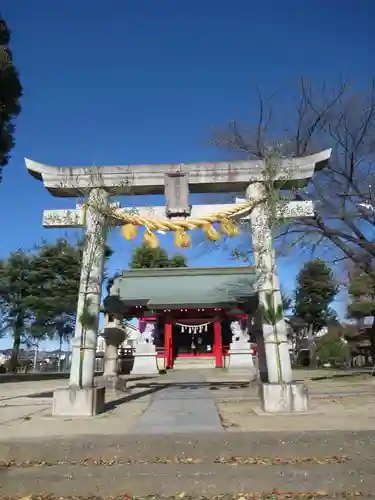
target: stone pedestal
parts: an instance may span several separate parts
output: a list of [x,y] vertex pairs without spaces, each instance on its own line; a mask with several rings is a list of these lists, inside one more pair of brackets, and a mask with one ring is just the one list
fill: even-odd
[[54,391],[53,400],[52,415],[62,417],[89,417],[97,415],[105,411],[105,388],[102,386],[100,387],[79,388],[71,387]]
[[257,380],[257,372],[253,360],[249,343],[244,344],[232,343],[228,354],[229,355],[228,372],[239,371],[248,372],[250,380],[251,381]]
[[230,346],[229,352],[228,372],[237,371],[248,372],[250,381],[253,381],[257,379],[257,371],[256,371],[251,353],[250,345],[248,340],[249,336],[247,332],[243,331],[239,322],[235,320],[231,325],[233,340]]
[[308,401],[308,392],[304,383],[276,384],[261,383],[260,386],[261,409],[266,413],[282,413],[307,412],[309,408]]
[[156,349],[154,345],[149,343],[138,343],[135,350],[134,357],[134,365],[132,370],[131,375],[152,375],[159,374],[157,363],[157,356]]
[[99,386],[103,386],[108,390],[123,391],[124,393],[127,389],[127,378],[120,376],[116,374],[117,375],[104,375],[96,378],[96,384],[99,388]]

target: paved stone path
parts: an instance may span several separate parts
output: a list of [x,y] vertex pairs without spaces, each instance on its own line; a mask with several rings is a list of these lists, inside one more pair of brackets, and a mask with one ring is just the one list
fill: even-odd
[[173,387],[169,387],[155,394],[154,399],[149,407],[142,415],[136,424],[130,431],[136,434],[170,434],[190,432],[214,432],[223,431],[212,393],[207,387],[200,385],[205,383],[205,379],[201,373],[197,372],[190,372],[187,380],[187,373],[184,374],[184,385]]

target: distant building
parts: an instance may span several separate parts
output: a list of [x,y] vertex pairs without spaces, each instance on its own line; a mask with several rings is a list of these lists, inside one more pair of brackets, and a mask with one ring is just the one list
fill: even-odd
[[[140,330],[136,326],[131,324],[132,323],[125,322],[124,325],[126,329],[126,333],[127,335],[123,343],[119,345],[119,350],[123,348],[133,347],[135,343],[139,338],[141,334],[140,335]],[[100,357],[104,354],[105,348],[105,340],[102,336],[103,330],[100,331],[97,342],[97,347],[96,352],[98,357]]]

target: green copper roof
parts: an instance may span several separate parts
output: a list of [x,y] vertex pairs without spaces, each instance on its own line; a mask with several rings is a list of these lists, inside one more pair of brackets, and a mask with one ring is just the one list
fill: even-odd
[[119,277],[115,279],[110,291],[110,296],[117,296],[127,310],[140,304],[154,310],[166,308],[174,309],[184,307],[205,307],[210,308],[227,306],[248,302],[250,298],[256,294],[255,280],[256,278],[254,269],[247,267],[234,267],[230,268],[183,268],[149,269],[126,271]]

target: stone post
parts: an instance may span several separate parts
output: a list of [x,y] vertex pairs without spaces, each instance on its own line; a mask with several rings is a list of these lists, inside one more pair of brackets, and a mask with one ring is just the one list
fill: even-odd
[[[257,271],[259,283],[259,304],[267,307],[266,300],[267,293],[272,294],[275,310],[282,304],[282,300],[279,281],[276,266],[275,250],[273,241],[272,226],[272,222],[270,212],[270,208],[266,202],[259,205],[252,211],[250,219],[251,223],[254,260]],[[292,380],[292,373],[289,352],[289,347],[287,339],[285,322],[283,318],[275,326],[271,325],[263,324],[263,336],[267,366],[268,383],[290,383]],[[247,198],[253,201],[258,201],[264,198],[266,194],[264,185],[260,183],[252,183],[247,190]]]
[[[108,207],[108,193],[102,188],[91,189],[86,210],[86,231],[85,235],[82,262],[75,334],[72,345],[72,360],[69,386],[74,387],[92,387],[93,385],[97,339],[99,322],[101,292],[103,277],[106,236],[105,218],[103,211]],[[81,322],[81,316],[84,310],[95,319],[90,326],[84,327]]]
[[[69,386],[70,394],[66,395],[60,391],[56,391],[54,396],[53,413],[57,415],[91,415],[104,411],[104,388],[94,387],[94,376],[97,340],[99,321],[101,290],[102,286],[107,228],[104,213],[108,205],[108,194],[103,188],[93,188],[90,193],[87,206],[85,210],[86,214],[85,224],[86,228],[83,251],[75,334],[72,344],[72,357]],[[83,312],[91,321],[81,321]]]
[[[283,318],[274,325],[262,324],[263,338],[266,367],[266,382],[260,385],[261,406],[262,410],[269,413],[278,413],[295,411],[302,412],[308,410],[308,396],[306,386],[302,383],[292,383],[292,371],[285,322]],[[276,266],[276,258],[272,230],[271,208],[266,201],[257,206],[252,212],[250,218],[251,223],[254,261],[257,269],[259,288],[259,304],[267,308],[266,294],[271,294],[273,301],[273,306],[276,310],[282,303],[279,281]],[[253,183],[248,188],[246,194],[248,198],[255,202],[266,198],[265,186],[260,183]]]
[[104,356],[104,368],[103,377],[110,379],[113,378],[117,378],[118,374],[118,352],[119,344],[115,343],[110,339],[106,339],[106,342]]

